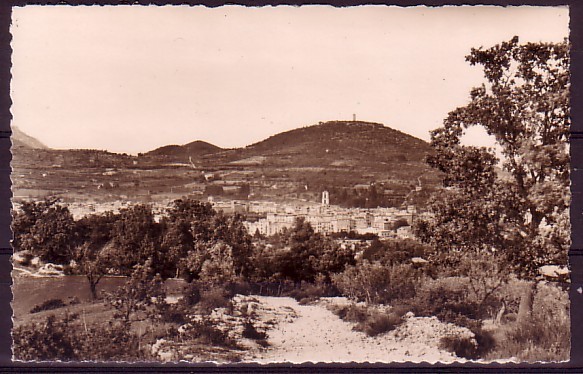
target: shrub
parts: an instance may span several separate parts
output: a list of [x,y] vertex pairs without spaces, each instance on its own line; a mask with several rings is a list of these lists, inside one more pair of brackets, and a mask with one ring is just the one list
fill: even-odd
[[284,294],[291,297],[304,304],[312,302],[322,297],[327,297],[338,296],[339,292],[337,288],[332,284],[321,281],[321,282],[312,283],[306,282],[301,282],[300,286],[292,289]]
[[78,357],[85,360],[108,361],[128,361],[143,360],[149,357],[144,344],[139,336],[131,332],[130,324],[123,321],[117,322],[110,321],[106,324],[90,327],[84,335],[82,332],[77,333],[75,338],[79,347]]
[[171,305],[167,304],[160,308],[159,309],[159,317],[158,319],[162,322],[172,323],[180,325],[185,324],[187,321],[186,313],[187,315],[187,308],[184,308],[184,305],[179,304]]
[[478,327],[471,330],[474,334],[477,345],[477,349],[476,354],[478,358],[484,357],[495,348],[496,344],[496,340],[491,332]]
[[251,320],[247,320],[244,324],[244,328],[242,333],[242,337],[255,340],[264,340],[267,338],[267,334],[264,332],[259,332],[256,328]]
[[114,316],[128,322],[133,318],[131,317],[141,312],[149,312],[153,309],[156,310],[164,307],[166,296],[162,280],[160,276],[151,274],[151,260],[149,260],[143,265],[137,265],[134,270],[131,277],[124,284],[115,291],[107,295],[106,302],[116,310]]
[[441,321],[469,327],[469,320],[476,320],[481,317],[478,304],[468,291],[467,280],[462,277],[450,277],[434,280],[427,280],[418,288],[415,300],[412,303],[413,312],[417,315],[422,316],[437,316]]
[[204,312],[210,313],[213,309],[220,308],[226,308],[230,306],[230,301],[228,297],[228,293],[223,287],[215,286],[207,290],[204,290],[201,294],[201,298],[198,307]]
[[68,315],[58,319],[52,314],[42,323],[33,323],[17,327],[13,331],[13,350],[15,359],[27,361],[40,360],[50,361],[59,360],[66,361],[89,360],[106,361],[135,360],[147,358],[144,350],[140,350],[140,337],[130,332],[130,324],[110,322],[103,325],[91,326],[84,330],[78,321],[78,315]]
[[344,321],[355,323],[354,330],[363,332],[370,336],[374,336],[391,331],[404,322],[402,316],[392,311],[387,313],[383,312],[371,307],[361,306],[352,304],[348,306],[332,307],[332,311]]
[[570,332],[569,303],[568,293],[555,284],[539,283],[533,301],[533,310],[529,318],[519,323],[518,322],[506,325],[496,347],[489,357],[495,358],[515,357],[523,361],[560,361],[569,359],[570,347]]
[[60,360],[67,361],[80,359],[74,347],[75,343],[69,330],[69,322],[67,319],[59,320],[53,315],[47,317],[44,323],[34,323],[14,328],[12,332],[14,358],[18,360],[29,361],[39,360],[43,361],[52,360]]
[[191,307],[199,303],[201,299],[201,291],[200,286],[197,282],[193,282],[188,284],[183,293],[183,298],[181,299],[181,303],[188,307]]
[[455,354],[456,356],[468,359],[478,359],[483,357],[487,354],[494,348],[495,344],[494,338],[490,332],[482,329],[481,327],[475,325],[470,329],[475,336],[472,338],[465,336],[446,336],[440,339],[440,348],[446,350]]
[[529,281],[514,279],[510,279],[508,283],[501,287],[500,291],[497,296],[505,303],[505,311],[506,315],[511,314],[517,314],[519,310],[520,301],[522,296],[526,293],[527,288],[531,287],[531,283]]
[[510,279],[509,265],[507,259],[503,256],[486,253],[468,253],[463,256],[460,264],[459,271],[466,277],[467,281],[466,285],[468,291],[471,295],[471,299],[477,304],[479,310],[480,318],[484,318],[490,311],[492,303],[496,304],[498,300],[496,300],[500,290]]
[[401,304],[394,304],[393,306],[392,304],[391,312],[401,317],[403,316],[411,310],[411,308],[409,305]]
[[387,304],[397,299],[403,300],[413,298],[416,294],[416,290],[421,279],[421,274],[417,271],[409,264],[385,265],[365,261],[355,266],[350,266],[342,273],[333,275],[332,278],[333,283],[340,291],[344,295],[355,300],[364,301],[368,303],[383,304]]
[[42,303],[33,307],[30,311],[31,314],[38,313],[38,312],[52,310],[64,307],[66,304],[60,299],[49,299]]
[[344,317],[340,317],[343,319],[350,322],[359,323],[364,323],[368,317],[368,313],[367,308],[363,307],[360,307],[353,304],[351,304],[346,310]]
[[204,318],[200,321],[191,322],[192,327],[188,331],[188,337],[196,340],[202,343],[218,346],[236,348],[237,346],[235,341],[229,337],[228,333],[219,329],[207,318]]
[[362,328],[365,333],[370,336],[375,336],[387,332],[394,330],[398,326],[403,322],[403,318],[391,312],[387,314],[375,313],[369,316],[365,322]]
[[452,336],[446,336],[442,338],[441,337],[439,346],[441,350],[442,349],[455,354],[456,356],[468,359],[476,359],[477,353],[477,346],[476,341],[468,337]]
[[252,288],[250,284],[244,281],[239,281],[237,282],[231,282],[226,285],[225,289],[230,299],[236,295],[248,295],[252,294]]

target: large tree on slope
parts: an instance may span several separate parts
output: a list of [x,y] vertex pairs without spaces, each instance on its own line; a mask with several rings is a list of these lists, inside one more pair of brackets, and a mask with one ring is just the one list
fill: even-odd
[[[568,208],[570,200],[569,187],[569,46],[567,42],[519,44],[518,37],[512,39],[488,49],[473,49],[466,59],[471,65],[483,66],[486,83],[472,90],[470,103],[451,112],[445,120],[442,127],[432,131],[431,144],[436,153],[428,158],[429,164],[444,173],[444,190],[429,203],[430,215],[419,220],[416,226],[417,232],[422,241],[432,244],[447,259],[447,254],[488,253],[503,257],[518,275],[532,277],[542,264],[566,264],[570,238]],[[493,149],[462,145],[462,138],[467,128],[480,126],[494,138],[502,153],[501,161],[497,159]]]

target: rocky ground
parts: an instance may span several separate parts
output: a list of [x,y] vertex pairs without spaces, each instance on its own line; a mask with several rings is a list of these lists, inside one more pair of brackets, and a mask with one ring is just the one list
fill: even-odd
[[[472,333],[467,329],[438,321],[434,316],[430,318],[409,316],[404,323],[391,332],[372,337],[353,329],[353,324],[342,320],[328,309],[331,304],[340,304],[349,302],[344,298],[326,298],[312,305],[300,305],[295,299],[287,297],[237,296],[233,299],[235,309],[230,313],[218,308],[209,316],[215,326],[228,332],[231,337],[237,340],[238,350],[231,350],[229,354],[218,352],[210,356],[212,361],[225,363],[232,359],[243,362],[270,363],[341,362],[376,363],[403,362],[443,362],[466,361],[438,347],[441,337],[454,335],[472,337]],[[193,352],[193,347],[180,347],[173,343],[161,340],[152,348],[162,361],[175,361],[178,357],[191,361],[199,361],[202,357]],[[252,320],[255,329],[264,339],[252,339],[244,337],[243,331],[244,322]],[[206,361],[209,357],[208,347],[205,351]],[[185,324],[181,329],[189,329]]]
[[435,317],[430,318],[410,317],[398,328],[388,333],[370,337],[363,333],[353,330],[353,324],[342,320],[325,306],[330,303],[345,303],[346,299],[338,298],[325,299],[314,305],[300,305],[295,299],[253,296],[258,304],[257,308],[274,326],[267,331],[269,345],[266,349],[251,351],[243,360],[263,363],[284,362],[298,363],[309,362],[439,362],[450,362],[463,360],[446,351],[439,349],[439,341],[441,337],[449,335],[472,335],[468,330],[438,321]]

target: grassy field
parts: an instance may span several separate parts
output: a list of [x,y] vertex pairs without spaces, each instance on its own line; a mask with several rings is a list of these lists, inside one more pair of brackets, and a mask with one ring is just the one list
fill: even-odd
[[[106,308],[102,302],[93,302],[91,296],[87,279],[83,276],[43,277],[37,277],[25,276],[15,273],[13,277],[13,300],[12,304],[14,321],[15,325],[41,321],[49,314],[62,314],[66,311],[71,313],[104,314],[111,315],[111,308]],[[127,278],[123,277],[104,277],[97,286],[100,295],[114,291],[125,283]],[[67,306],[59,309],[37,313],[30,313],[31,309],[50,299],[61,299]],[[186,282],[170,279],[165,284],[168,295],[179,295]]]

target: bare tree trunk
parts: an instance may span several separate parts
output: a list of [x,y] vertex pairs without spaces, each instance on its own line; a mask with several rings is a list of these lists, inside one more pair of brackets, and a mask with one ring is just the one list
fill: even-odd
[[90,281],[90,289],[92,297],[93,300],[97,300],[98,297],[96,288],[97,284],[93,282]]
[[533,302],[534,296],[536,289],[536,282],[533,282],[525,291],[521,298],[518,311],[517,322],[522,323],[529,320],[533,310]]

